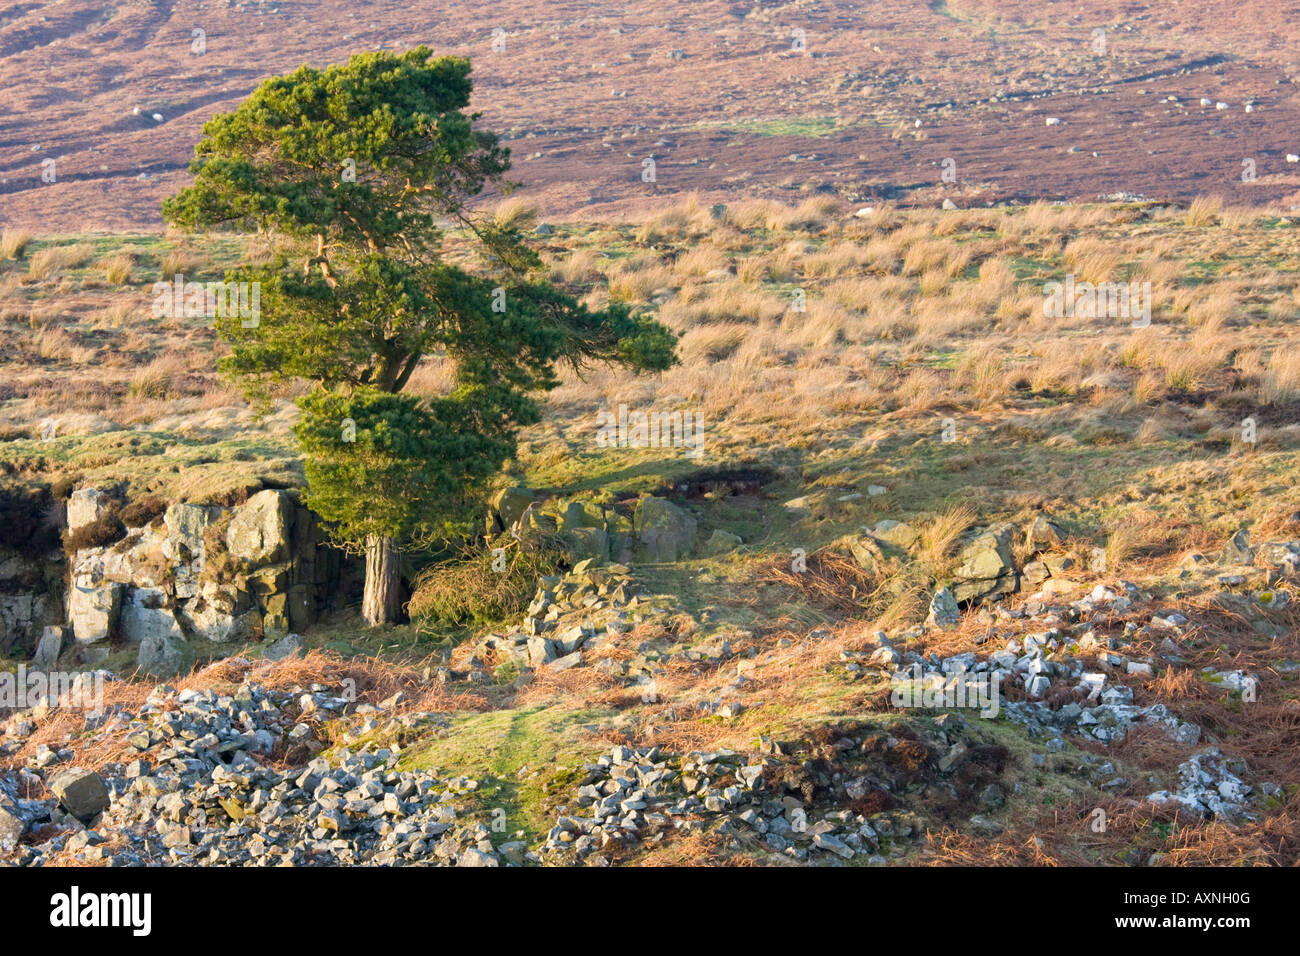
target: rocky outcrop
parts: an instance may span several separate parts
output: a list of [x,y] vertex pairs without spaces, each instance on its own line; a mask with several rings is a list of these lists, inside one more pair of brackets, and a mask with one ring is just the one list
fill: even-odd
[[[491,498],[487,527],[489,537],[506,532],[522,535],[547,535],[561,542],[571,561],[613,561],[626,564],[636,561],[675,561],[694,553],[698,527],[696,519],[676,504],[662,497],[646,496],[635,502],[598,503],[587,500],[554,498],[540,501],[538,494],[527,488],[507,488]],[[740,544],[740,539],[720,531],[711,540],[710,553],[722,553]]]
[[942,628],[956,627],[960,622],[960,613],[956,599],[951,589],[944,587],[937,591],[933,596],[930,603],[927,624],[933,627]]
[[[139,646],[138,666],[151,674],[166,675],[191,667],[200,649],[283,635],[314,623],[320,609],[336,594],[341,565],[340,553],[326,545],[314,514],[300,505],[295,491],[263,490],[234,508],[178,502],[144,527],[127,528],[126,537],[108,546],[81,548],[72,556],[66,612],[81,663],[104,658],[114,641]],[[68,509],[73,520],[84,523],[100,519],[107,507],[105,495],[94,488],[75,491]]]
[[918,533],[907,523],[889,519],[879,521],[871,532],[871,536],[879,542],[900,552],[907,553],[916,545],[919,539]]
[[1041,514],[1034,517],[1026,529],[1025,538],[1027,549],[1036,552],[1040,552],[1062,547],[1065,543],[1065,532],[1056,524]]
[[121,611],[120,620],[121,633],[126,640],[137,643],[147,640],[161,641],[164,637],[181,637],[181,630],[173,612],[166,607],[167,595],[163,589],[143,586],[134,588],[131,596]]
[[33,666],[36,671],[49,671],[62,654],[67,644],[67,637],[66,628],[62,626],[46,626],[33,656]]
[[498,492],[490,499],[487,531],[491,534],[508,530],[518,523],[534,500],[535,494],[531,489],[520,487],[509,487]]
[[26,833],[28,826],[28,821],[17,805],[8,800],[3,793],[0,793],[0,853],[12,852],[20,839]]
[[743,541],[739,536],[720,529],[715,529],[711,535],[704,543],[701,549],[701,554],[708,556],[716,556],[728,553],[743,545]]

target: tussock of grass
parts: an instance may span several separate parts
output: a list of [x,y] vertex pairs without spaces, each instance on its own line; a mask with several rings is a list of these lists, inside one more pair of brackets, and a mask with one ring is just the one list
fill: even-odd
[[93,247],[88,244],[80,244],[49,246],[36,250],[29,258],[29,275],[35,279],[48,279],[63,271],[82,267],[93,256]]
[[0,235],[0,257],[11,260],[21,259],[26,248],[32,240],[31,234],[25,231],[6,228]]
[[118,285],[126,284],[129,280],[135,263],[134,255],[124,252],[120,252],[100,260],[97,265],[104,273],[106,281]]

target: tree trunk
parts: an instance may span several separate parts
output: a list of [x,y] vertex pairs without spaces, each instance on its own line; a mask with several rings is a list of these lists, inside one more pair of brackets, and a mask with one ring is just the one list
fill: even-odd
[[371,627],[394,622],[400,613],[400,557],[390,537],[373,535],[367,539],[365,581],[362,611],[364,620]]

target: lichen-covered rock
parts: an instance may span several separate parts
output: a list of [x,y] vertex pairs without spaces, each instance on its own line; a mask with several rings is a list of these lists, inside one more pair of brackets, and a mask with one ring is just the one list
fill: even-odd
[[260,615],[252,604],[249,593],[228,585],[220,585],[213,582],[205,582],[199,597],[186,604],[181,614],[189,632],[196,637],[215,643],[227,643],[250,640],[262,625]]
[[1021,572],[1027,587],[1035,587],[1041,584],[1051,576],[1051,572],[1047,564],[1041,561],[1027,562]]
[[667,499],[650,496],[642,498],[638,503],[634,519],[635,534],[645,557],[653,561],[674,561],[691,554],[698,529],[697,520]]
[[1255,555],[1256,563],[1262,566],[1295,574],[1300,570],[1300,542],[1270,542],[1260,546]]
[[41,638],[34,653],[32,665],[35,670],[42,671],[51,671],[64,651],[67,636],[65,627],[55,625],[45,627]]
[[9,852],[15,847],[28,828],[28,822],[17,806],[0,795],[0,853]]
[[1052,576],[1060,576],[1065,573],[1076,569],[1076,562],[1073,557],[1062,552],[1048,552],[1040,557],[1040,561],[1045,566]]
[[311,585],[292,585],[287,596],[287,603],[289,627],[297,631],[305,630],[317,621],[317,604],[315,588]]
[[1062,546],[1065,540],[1065,535],[1061,528],[1041,514],[1035,516],[1026,529],[1026,545],[1032,552],[1038,552]]
[[554,642],[539,636],[531,636],[527,642],[528,660],[531,666],[538,667],[557,658]]
[[35,596],[30,592],[20,592],[15,594],[0,594],[0,651],[7,651],[12,644],[23,637],[31,631],[34,617],[34,608]]
[[597,506],[577,501],[571,501],[563,504],[562,508],[557,508],[557,523],[559,530],[564,531],[586,528],[599,528],[603,530],[605,526],[605,519],[601,510]]
[[256,569],[247,576],[248,586],[252,593],[260,598],[285,592],[289,584],[289,577],[288,570],[284,567],[275,565]]
[[976,535],[962,550],[959,556],[960,563],[954,574],[952,590],[957,602],[964,602],[980,598],[999,596],[1013,592],[1017,585],[1017,576],[1012,549],[1013,528],[1010,524],[1002,523],[993,526]]
[[117,582],[106,582],[98,585],[84,586],[75,582],[69,593],[68,617],[76,640],[83,644],[90,644],[106,640],[113,634],[119,621],[124,585]]
[[173,560],[169,553],[167,535],[148,527],[131,531],[125,538],[110,545],[78,550],[73,560],[72,577],[84,584],[97,584],[107,581],[153,588],[160,587],[171,578]]
[[283,638],[266,647],[263,651],[263,658],[269,660],[281,660],[296,655],[301,655],[304,648],[303,638],[299,634],[290,633]]
[[949,588],[945,587],[936,592],[931,600],[927,622],[931,626],[943,628],[954,627],[960,623],[960,614],[955,596]]
[[577,527],[562,533],[568,547],[570,559],[575,562],[590,559],[601,561],[607,560],[609,556],[609,539],[605,529],[597,527]]
[[[13,558],[0,547],[0,652],[7,652],[15,640],[30,654],[44,625],[67,621],[78,644],[82,663],[103,661],[108,639],[119,633],[129,641],[150,644],[150,653],[166,653],[174,642],[235,643],[267,635],[272,640],[315,623],[320,603],[336,592],[342,567],[340,552],[322,545],[324,539],[311,512],[299,504],[295,492],[275,489],[260,492],[235,509],[210,504],[172,503],[159,519],[131,529],[124,538],[106,546],[78,549],[69,566],[61,550],[43,561]],[[72,512],[73,523],[88,521],[112,504],[98,489],[83,489]],[[56,583],[34,590],[44,577],[52,577]],[[74,585],[65,597],[65,575]]]
[[1242,565],[1249,565],[1254,561],[1255,550],[1250,543],[1249,529],[1242,528],[1235,532],[1226,544],[1221,555],[1221,559],[1225,564]]
[[226,532],[225,541],[227,549],[232,556],[254,564],[269,564],[289,558],[291,529],[294,504],[288,492],[272,489],[259,492],[237,509]]
[[291,626],[289,610],[289,594],[276,593],[268,596],[263,600],[263,627],[266,636],[273,638],[287,635]]
[[211,506],[183,503],[170,505],[164,514],[163,521],[174,550],[174,556],[179,560],[187,561],[200,556],[203,551],[203,536],[217,509]]
[[889,519],[879,521],[872,531],[872,536],[879,541],[896,549],[905,552],[909,550],[918,542],[919,534],[907,523]]
[[169,636],[179,638],[183,636],[172,610],[167,607],[167,595],[157,588],[140,587],[133,589],[123,604],[120,619],[120,629],[123,637],[130,642],[142,642],[148,639],[160,640]]
[[[0,543],[0,655],[8,654],[15,646],[25,651],[33,649],[41,638],[44,627],[65,621],[65,589],[66,561],[61,550],[42,555],[29,555]],[[5,528],[0,527],[0,537],[4,536]]]

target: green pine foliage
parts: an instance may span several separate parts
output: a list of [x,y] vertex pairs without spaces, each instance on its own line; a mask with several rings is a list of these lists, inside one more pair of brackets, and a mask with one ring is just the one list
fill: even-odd
[[[257,399],[290,379],[312,382],[296,433],[306,459],[307,503],[336,526],[341,541],[356,544],[375,534],[406,542],[428,540],[460,528],[497,468],[513,453],[518,430],[539,420],[541,396],[558,383],[557,366],[612,362],[642,371],[663,370],[675,362],[675,335],[656,321],[619,304],[594,311],[542,279],[540,261],[513,224],[471,214],[465,204],[491,184],[508,191],[509,152],[467,112],[471,86],[468,60],[433,56],[423,47],[402,53],[370,52],[320,71],[309,67],[265,81],[237,110],[209,121],[191,166],[195,183],[164,202],[164,217],[183,228],[258,231],[274,239],[275,253],[267,263],[231,270],[226,281],[258,283],[260,315],[219,314],[216,329],[231,348],[220,367]],[[427,400],[400,393],[422,360],[446,361],[452,370],[450,393]],[[473,236],[485,266],[475,273],[444,261],[443,244],[447,227]]]

